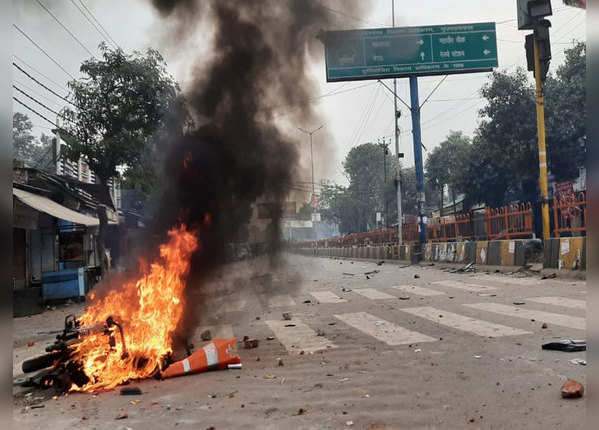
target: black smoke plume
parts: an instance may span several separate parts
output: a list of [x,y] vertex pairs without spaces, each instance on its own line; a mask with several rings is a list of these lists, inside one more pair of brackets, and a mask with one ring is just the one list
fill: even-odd
[[[321,29],[340,28],[336,14],[317,0],[153,0],[152,3],[166,24],[169,47],[193,37],[200,23],[208,21],[213,31],[212,57],[195,59],[191,85],[186,86],[185,97],[197,127],[182,134],[173,133],[167,147],[164,168],[164,193],[157,210],[156,225],[162,232],[182,222],[199,231],[201,249],[194,258],[190,288],[201,284],[201,280],[225,262],[229,244],[244,239],[243,233],[252,213],[252,207],[258,200],[270,203],[272,221],[267,230],[267,242],[271,251],[276,252],[279,246],[279,223],[283,204],[298,173],[298,141],[281,132],[277,108],[294,105],[295,110],[285,119],[298,125],[312,124],[317,121],[308,100],[316,94],[316,88],[307,75],[310,58],[321,58],[324,72],[323,48],[316,36]],[[327,2],[345,12],[359,13],[354,6],[358,1]]]

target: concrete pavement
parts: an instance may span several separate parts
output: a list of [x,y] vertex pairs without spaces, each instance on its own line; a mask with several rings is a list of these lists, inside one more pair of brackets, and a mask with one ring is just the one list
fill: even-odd
[[[585,283],[577,280],[524,278],[486,273],[453,274],[431,266],[405,266],[289,255],[287,265],[270,273],[265,266],[252,273],[255,264],[239,263],[211,284],[211,294],[201,309],[204,327],[210,326],[214,336],[256,337],[261,341],[258,349],[239,349],[244,369],[204,373],[164,381],[148,380],[134,383],[143,390],[142,396],[124,397],[117,390],[96,395],[76,394],[34,402],[20,395],[15,398],[15,420],[25,428],[136,429],[181,428],[344,429],[421,428],[425,429],[582,428],[585,417],[585,399],[561,400],[560,386],[567,377],[585,383],[584,366],[568,363],[572,358],[585,358],[585,353],[567,353],[540,350],[543,343],[564,338],[585,338]],[[281,312],[290,312],[293,319],[284,322]],[[31,403],[41,403],[45,408],[30,409]],[[128,414],[124,420],[114,420],[121,412]],[[36,391],[29,398],[44,395]]]

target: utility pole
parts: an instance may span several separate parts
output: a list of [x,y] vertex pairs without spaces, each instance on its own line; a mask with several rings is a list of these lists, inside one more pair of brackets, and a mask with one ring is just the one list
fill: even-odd
[[[401,183],[401,177],[400,168],[401,170],[400,159],[404,157],[399,151],[399,130],[398,121],[401,114],[397,107],[397,97],[395,96],[397,93],[397,79],[393,79],[394,105],[394,121],[395,143],[395,148],[398,164],[398,170],[396,174],[396,190],[397,202],[398,224],[398,245],[403,245],[402,228],[403,223],[402,220],[402,206]],[[392,26],[395,27],[395,0],[391,0],[392,4]]]
[[541,206],[542,228],[542,238],[547,240],[550,236],[549,199],[548,192],[545,123],[543,86],[548,70],[551,57],[549,34],[549,28],[552,24],[544,17],[552,15],[551,0],[517,0],[518,24],[518,30],[532,29],[533,33],[526,36],[525,46],[528,70],[534,72],[536,87],[536,99],[539,169],[539,185]]
[[413,139],[416,178],[417,182],[417,196],[418,206],[419,228],[419,249],[416,258],[421,261],[423,255],[424,247],[426,240],[426,228],[424,212],[425,195],[424,190],[424,177],[422,153],[421,131],[420,120],[420,111],[417,76],[409,76],[410,85],[411,107],[411,112]]
[[313,139],[312,137],[314,133],[315,133],[324,127],[324,124],[313,130],[311,131],[305,130],[301,128],[298,127],[298,130],[309,135],[310,139],[310,144],[311,166],[311,176],[312,190],[312,194],[311,201],[313,201],[315,197],[315,190],[314,173],[313,150]]
[[384,179],[383,188],[382,192],[384,204],[384,212],[385,216],[384,223],[384,227],[387,228],[388,226],[388,201],[386,193],[387,175],[387,166],[386,159],[388,152],[388,146],[383,137],[383,141],[377,144],[383,149],[383,159]]

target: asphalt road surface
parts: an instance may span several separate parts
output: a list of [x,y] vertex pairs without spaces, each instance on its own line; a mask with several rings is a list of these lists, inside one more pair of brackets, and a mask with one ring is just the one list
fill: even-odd
[[[437,266],[403,266],[388,263],[378,266],[372,262],[291,256],[282,268],[270,271],[266,265],[239,263],[212,283],[204,305],[197,309],[203,316],[202,330],[210,327],[213,337],[246,336],[260,339],[256,349],[238,349],[244,369],[209,372],[161,381],[151,379],[134,383],[144,393],[139,396],[120,396],[119,389],[94,395],[76,393],[52,399],[49,393],[38,390],[28,391],[15,387],[14,415],[16,423],[27,429],[220,429],[243,428],[278,429],[515,429],[583,428],[585,417],[585,399],[561,399],[560,388],[567,377],[585,384],[585,366],[569,362],[576,358],[586,359],[584,352],[567,353],[541,350],[542,343],[565,338],[585,339],[586,286],[583,281],[511,276],[493,273],[450,273]],[[61,319],[68,310],[61,308],[36,317],[15,319],[15,360],[17,364],[45,340],[49,329],[60,329]],[[35,347],[27,347],[23,339],[39,334]],[[291,313],[292,320],[283,320],[282,312]],[[56,327],[49,327],[54,314]],[[116,421],[122,413],[128,417]]]

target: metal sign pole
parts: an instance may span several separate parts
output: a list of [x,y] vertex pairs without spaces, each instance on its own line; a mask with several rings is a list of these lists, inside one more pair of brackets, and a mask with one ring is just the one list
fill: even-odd
[[419,233],[420,253],[422,253],[424,245],[426,241],[426,226],[424,220],[424,206],[425,202],[424,183],[421,136],[420,117],[420,111],[417,76],[410,76],[409,80],[410,82],[411,110],[413,140],[415,165],[415,169],[417,184],[418,209],[419,221]]
[[[395,142],[395,148],[398,165],[398,169],[396,173],[396,182],[397,186],[396,190],[397,202],[398,224],[398,245],[403,245],[402,226],[402,209],[401,186],[400,164],[399,139],[399,130],[397,122],[398,120],[397,97],[396,98],[397,90],[397,79],[393,79],[394,103],[394,120]],[[392,0],[392,26],[395,27],[395,8],[394,6],[395,0]]]

